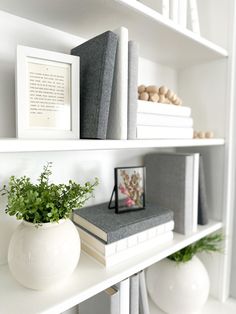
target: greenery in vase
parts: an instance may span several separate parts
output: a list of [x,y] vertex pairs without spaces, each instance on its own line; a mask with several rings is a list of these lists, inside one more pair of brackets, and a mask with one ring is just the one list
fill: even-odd
[[61,219],[70,217],[73,209],[82,207],[91,196],[94,189],[98,184],[98,180],[96,177],[93,183],[87,182],[83,185],[77,183],[69,180],[68,184],[55,184],[49,182],[49,178],[52,173],[51,171],[52,163],[47,163],[39,177],[37,184],[33,184],[29,178],[25,176],[18,178],[11,176],[9,180],[8,189],[5,185],[1,191],[3,195],[7,194],[8,198],[8,203],[5,211],[11,216],[15,215],[18,220],[24,220],[36,224],[52,222],[57,222]]
[[187,262],[192,259],[195,254],[203,252],[208,252],[206,253],[215,252],[220,252],[221,250],[221,245],[220,245],[223,239],[223,235],[221,233],[217,233],[217,234],[210,235],[205,237],[190,245],[178,251],[167,257],[169,259],[178,263],[183,262]]

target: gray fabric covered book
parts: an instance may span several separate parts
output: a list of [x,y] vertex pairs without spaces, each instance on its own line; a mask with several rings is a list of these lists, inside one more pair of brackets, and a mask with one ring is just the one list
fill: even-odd
[[169,221],[173,220],[173,211],[169,209],[165,209],[151,204],[147,204],[145,209],[137,211],[123,213],[121,214],[116,214],[114,210],[108,209],[108,203],[101,203],[103,204],[96,205],[75,210],[73,214],[73,221],[77,224],[81,226],[89,232],[93,234],[107,243],[111,243],[127,237],[150,228],[160,225]]
[[71,54],[76,55],[80,57],[80,138],[97,139],[106,139],[107,128],[109,113],[111,97],[113,78],[117,44],[117,35],[110,31],[104,33],[87,41],[71,50]]
[[138,75],[138,64],[139,50],[137,42],[133,41],[129,41],[128,44],[128,134],[127,138],[133,140],[131,139],[136,139],[136,135],[137,115],[138,101],[137,97]]
[[194,180],[195,177],[198,178],[198,168],[195,164],[195,154],[181,153],[155,153],[145,156],[144,162],[146,169],[147,195],[147,199],[151,202],[156,204],[160,207],[165,207],[174,211],[175,230],[176,232],[188,235],[193,232],[193,224],[195,220],[194,215],[197,214],[197,201],[195,193],[196,189],[196,183],[198,189],[198,181]]
[[208,211],[209,211],[208,207],[207,198],[206,187],[204,170],[203,163],[203,158],[204,157],[200,156],[199,169],[199,192],[198,197],[199,195],[198,202],[198,224],[203,225],[204,225],[208,224],[209,220],[208,219]]

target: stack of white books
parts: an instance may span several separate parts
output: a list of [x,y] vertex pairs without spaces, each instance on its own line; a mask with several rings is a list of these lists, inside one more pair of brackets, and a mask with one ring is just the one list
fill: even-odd
[[138,100],[137,121],[137,139],[189,139],[193,138],[193,120],[191,116],[191,108],[186,106],[180,106],[169,104],[165,104],[152,102],[148,101]]

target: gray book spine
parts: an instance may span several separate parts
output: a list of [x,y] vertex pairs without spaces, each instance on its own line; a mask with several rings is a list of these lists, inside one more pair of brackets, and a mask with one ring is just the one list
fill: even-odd
[[71,54],[80,56],[80,92],[81,90],[80,99],[80,134],[81,138],[102,139],[106,139],[108,121],[111,98],[112,87],[117,43],[117,35],[110,31],[108,31],[90,40],[71,50]]
[[130,314],[139,314],[139,274],[136,274],[132,276],[130,278]]
[[193,190],[194,160],[194,156],[190,154],[166,154],[159,153],[155,154],[152,154],[145,156],[145,161],[147,181],[147,197],[150,202],[154,203],[158,206],[170,209],[174,211],[175,231],[187,235],[192,234],[193,222]]
[[147,289],[146,286],[145,273],[146,272],[142,271],[139,274],[139,282],[140,300],[140,314],[150,314],[149,304],[148,299]]
[[139,50],[137,42],[133,41],[129,41],[128,44],[128,133],[127,138],[133,140],[131,139],[136,139],[136,135],[137,115],[137,109],[138,105],[137,101],[137,97],[138,75],[138,64]]
[[203,158],[204,157],[200,156],[199,169],[199,185],[198,204],[198,224],[203,225],[204,225],[208,224],[209,220],[208,219],[208,207],[207,198],[206,187],[204,169],[203,162]]

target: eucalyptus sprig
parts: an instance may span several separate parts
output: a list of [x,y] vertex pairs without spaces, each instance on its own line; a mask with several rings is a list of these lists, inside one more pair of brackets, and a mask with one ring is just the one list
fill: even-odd
[[187,262],[192,259],[195,254],[203,252],[209,253],[214,252],[222,252],[221,243],[222,242],[224,237],[221,233],[217,233],[212,235],[207,236],[188,246],[178,251],[167,257],[169,259],[178,263],[183,262]]
[[8,187],[5,185],[1,191],[1,195],[7,194],[8,199],[8,203],[6,207],[6,212],[11,216],[15,215],[18,220],[24,220],[36,224],[51,222],[57,222],[61,219],[70,217],[73,209],[82,207],[91,196],[94,189],[98,184],[98,180],[96,177],[93,183],[87,182],[83,185],[81,185],[71,180],[69,180],[68,184],[55,184],[49,182],[49,178],[52,173],[51,171],[52,163],[47,163],[43,168],[43,170],[38,179],[38,184],[33,184],[29,178],[25,176],[18,178],[14,176],[10,176]]

